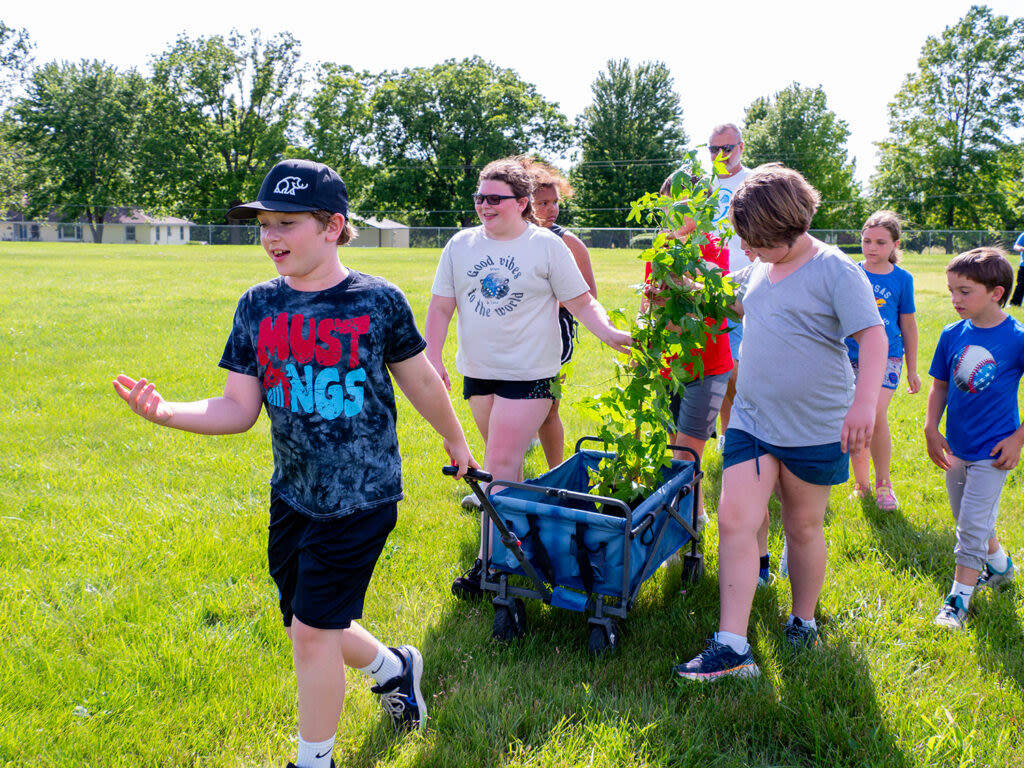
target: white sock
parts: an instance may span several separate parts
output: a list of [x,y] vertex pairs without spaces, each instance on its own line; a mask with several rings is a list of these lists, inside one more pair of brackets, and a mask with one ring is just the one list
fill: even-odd
[[794,619],[799,619],[802,625],[807,628],[817,630],[816,619],[813,618],[805,619],[796,615],[791,613],[787,622],[787,626],[793,624]]
[[384,683],[401,674],[403,668],[401,659],[387,647],[379,643],[376,657],[368,666],[358,669],[372,678],[379,685]]
[[1008,557],[1003,548],[1001,546],[994,552],[988,554],[986,562],[993,573],[1004,573],[1008,566]]
[[327,741],[313,743],[305,741],[300,734],[296,762],[296,768],[329,768],[336,736],[332,735]]
[[967,611],[975,586],[976,585],[967,585],[954,581],[951,588],[950,595],[959,597],[962,603],[963,610]]
[[715,639],[719,642],[729,647],[736,653],[741,655],[749,652],[750,648],[746,637],[725,631],[719,631],[715,633]]

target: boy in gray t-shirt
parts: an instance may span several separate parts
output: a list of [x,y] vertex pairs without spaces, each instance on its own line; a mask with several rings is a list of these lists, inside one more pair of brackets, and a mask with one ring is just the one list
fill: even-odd
[[[788,643],[798,649],[818,644],[814,612],[824,579],[826,560],[823,520],[831,486],[848,479],[848,454],[868,448],[888,345],[870,286],[862,271],[845,256],[807,234],[820,197],[799,173],[773,163],[755,169],[733,197],[730,217],[749,255],[759,260],[732,277],[740,283],[744,332],[743,359],[723,455],[722,493],[719,508],[720,629],[697,657],[673,670],[684,679],[709,680],[728,675],[759,676],[746,636],[758,574],[757,532],[774,486],[778,483],[787,542],[794,608],[784,629]],[[851,335],[860,345],[860,375],[855,385],[843,338]]]

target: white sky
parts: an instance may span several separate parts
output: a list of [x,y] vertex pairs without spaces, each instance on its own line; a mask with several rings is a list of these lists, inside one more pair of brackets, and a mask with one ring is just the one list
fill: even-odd
[[[830,108],[850,126],[849,154],[857,160],[857,177],[865,182],[876,164],[874,143],[887,135],[887,106],[909,72],[914,72],[923,42],[959,20],[973,4],[965,0],[931,0],[925,4],[903,0],[864,0],[860,2],[736,0],[696,3],[683,0],[649,3],[555,0],[545,5],[502,1],[414,0],[273,3],[261,0],[239,3],[181,0],[161,6],[158,14],[139,10],[153,5],[111,0],[90,3],[59,1],[7,3],[0,17],[10,27],[27,29],[35,45],[36,62],[100,58],[122,69],[134,67],[147,73],[150,58],[165,51],[181,31],[192,37],[259,28],[265,37],[288,30],[301,42],[305,62],[332,61],[375,72],[430,65],[475,54],[516,72],[572,119],[593,100],[590,85],[609,59],[656,60],[668,64],[682,102],[684,126],[692,145],[706,143],[711,126],[721,122],[742,122],[745,108],[757,97],[770,96],[795,81],[806,87],[823,86]],[[1014,17],[1024,12],[1020,0],[988,2],[994,12]]]

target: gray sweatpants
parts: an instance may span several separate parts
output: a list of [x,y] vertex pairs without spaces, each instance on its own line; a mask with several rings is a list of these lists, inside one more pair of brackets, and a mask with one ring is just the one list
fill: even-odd
[[946,483],[950,504],[956,524],[956,534],[957,542],[954,550],[956,564],[981,571],[988,555],[988,540],[994,536],[1001,492],[1009,471],[995,468],[992,460],[966,461],[953,457],[950,468],[946,473]]

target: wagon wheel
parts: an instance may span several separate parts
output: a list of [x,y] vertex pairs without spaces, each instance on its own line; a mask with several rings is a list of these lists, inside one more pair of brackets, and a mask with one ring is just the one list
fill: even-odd
[[522,637],[525,632],[525,605],[521,599],[516,598],[514,602],[514,610],[504,605],[496,605],[492,633],[493,638],[500,641],[508,641]]
[[588,643],[588,652],[593,656],[598,656],[608,652],[612,652],[618,647],[619,637],[619,630],[616,622],[612,621],[607,628],[605,626],[598,624],[591,625],[590,633]]

